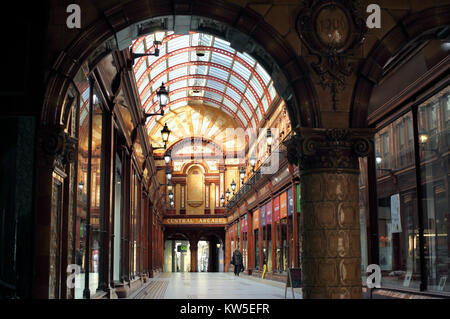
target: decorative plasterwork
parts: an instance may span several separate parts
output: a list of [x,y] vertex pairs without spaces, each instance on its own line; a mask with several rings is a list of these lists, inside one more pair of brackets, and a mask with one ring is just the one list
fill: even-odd
[[360,7],[360,1],[348,0],[309,0],[301,11],[297,18],[296,27],[298,33],[303,42],[309,50],[311,54],[317,57],[317,62],[311,63],[311,67],[319,77],[321,86],[325,89],[327,88],[331,90],[333,110],[337,109],[337,96],[339,92],[345,88],[346,78],[354,71],[352,65],[349,63],[348,58],[355,55],[355,51],[363,41],[367,29],[365,21],[362,17],[362,11]]

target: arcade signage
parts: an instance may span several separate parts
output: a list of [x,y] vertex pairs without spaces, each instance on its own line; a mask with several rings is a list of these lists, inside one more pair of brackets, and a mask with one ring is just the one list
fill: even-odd
[[163,224],[168,225],[196,225],[209,224],[209,225],[213,224],[217,224],[221,225],[223,224],[227,224],[227,219],[225,218],[203,218],[199,217],[199,218],[194,217],[192,218],[165,218],[164,217]]

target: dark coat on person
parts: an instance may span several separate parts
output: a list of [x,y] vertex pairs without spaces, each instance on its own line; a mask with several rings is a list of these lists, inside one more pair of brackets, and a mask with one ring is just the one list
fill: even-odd
[[232,264],[236,267],[240,267],[237,269],[242,269],[242,270],[239,271],[243,271],[243,262],[243,258],[241,253],[237,248],[233,253],[233,255],[231,259],[231,264]]

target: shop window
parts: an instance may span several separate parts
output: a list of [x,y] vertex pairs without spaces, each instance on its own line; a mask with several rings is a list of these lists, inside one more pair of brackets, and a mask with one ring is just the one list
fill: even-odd
[[[375,137],[375,147],[378,159],[377,164],[377,201],[379,248],[379,261],[382,272],[382,286],[404,289],[418,289],[422,285],[427,291],[450,292],[448,279],[450,267],[449,249],[450,245],[448,234],[450,228],[448,198],[448,133],[449,95],[450,87],[447,87],[418,105],[417,117],[419,149],[414,148],[413,135],[412,111],[403,114],[380,130]],[[421,198],[417,199],[417,192],[415,164],[415,152],[418,152],[420,162]],[[419,235],[419,207],[423,214],[422,222],[424,226],[423,241]],[[385,156],[399,154],[397,160],[388,161]],[[420,246],[422,242],[424,251],[423,262],[421,264]],[[393,147],[391,153],[386,145]],[[420,277],[423,272],[427,278]],[[390,167],[389,163],[398,164]],[[364,198],[361,192],[360,198]]]
[[360,158],[359,161],[360,170],[359,187],[359,209],[360,231],[361,255],[361,267],[362,281],[364,285],[366,283],[367,275],[366,271],[368,266],[367,229],[368,206],[367,191],[367,158]]
[[427,280],[427,290],[445,292],[450,292],[450,283],[448,279],[450,268],[450,240],[448,235],[450,228],[450,219],[448,197],[448,184],[449,180],[448,173],[448,135],[449,127],[448,114],[449,104],[448,95],[450,91],[449,86],[420,105],[418,114],[419,132],[427,133],[429,138],[419,145],[422,187],[422,206],[424,213],[423,223],[424,227],[425,256]]
[[254,238],[255,256],[255,269],[259,269],[259,231],[257,228],[254,232]]
[[[92,81],[88,89],[89,99],[83,103],[80,112],[80,118],[78,154],[78,191],[75,242],[75,259],[77,264],[81,266],[81,273],[76,279],[75,298],[83,298],[83,291],[88,288],[90,295],[94,295],[101,283],[99,282],[101,269],[100,260],[101,253],[103,212],[104,212],[103,205],[99,198],[103,198],[103,188],[104,174],[103,167],[104,149],[105,145],[103,139],[103,113],[101,104],[98,99],[98,94],[93,87]],[[85,276],[89,273],[88,287],[85,287]],[[89,245],[88,248],[86,240],[89,233]]]
[[114,205],[114,231],[113,254],[113,281],[121,281],[121,274],[122,270],[121,266],[122,250],[122,188],[122,162],[119,153],[116,153],[115,160],[115,174]]

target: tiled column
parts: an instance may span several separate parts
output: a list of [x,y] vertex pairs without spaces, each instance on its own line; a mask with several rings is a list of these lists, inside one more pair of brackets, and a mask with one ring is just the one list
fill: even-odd
[[304,299],[329,298],[361,298],[362,289],[359,215],[358,190],[358,176],[359,172],[358,157],[367,155],[373,150],[372,131],[368,129],[314,129],[304,128],[298,130],[295,143],[296,147],[296,154],[302,154],[295,159],[295,152],[289,151],[290,161],[293,159],[299,162],[302,198],[302,227],[301,231],[302,241],[302,271],[303,295]]

